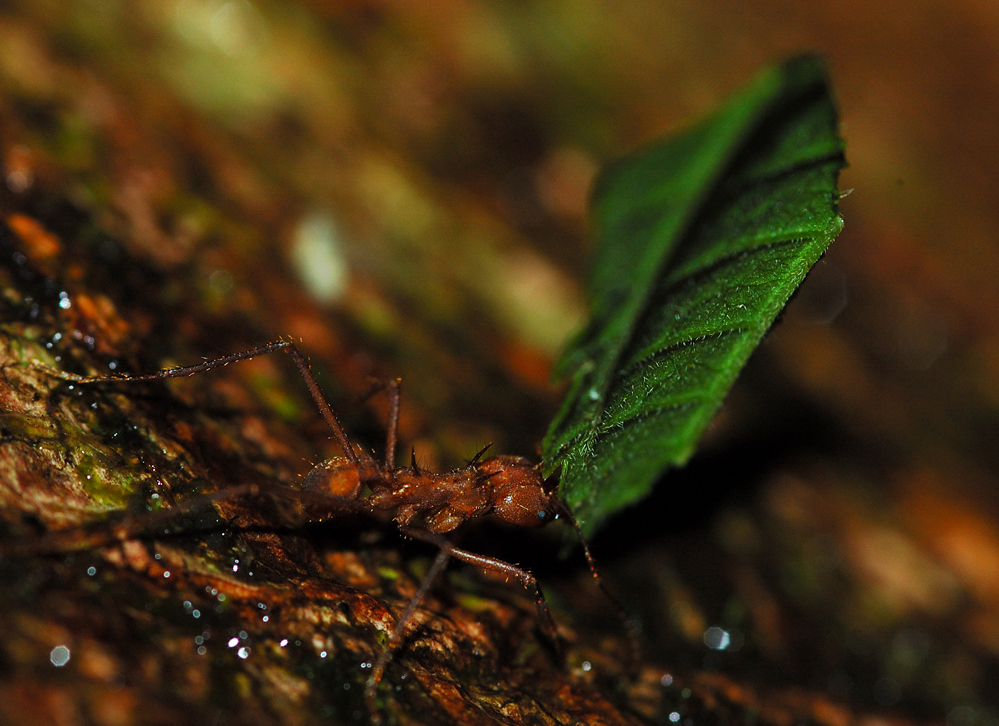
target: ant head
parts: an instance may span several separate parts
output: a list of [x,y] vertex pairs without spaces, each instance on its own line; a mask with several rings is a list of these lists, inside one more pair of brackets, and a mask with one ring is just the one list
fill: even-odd
[[504,521],[523,527],[541,526],[555,519],[559,513],[557,502],[553,495],[546,487],[538,466],[521,457],[513,456],[497,456],[482,462],[478,468],[489,480],[493,487],[492,501],[494,514]]

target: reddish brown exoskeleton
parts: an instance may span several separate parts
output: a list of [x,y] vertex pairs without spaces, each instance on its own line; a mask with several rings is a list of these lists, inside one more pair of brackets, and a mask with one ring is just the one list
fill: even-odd
[[[491,514],[510,524],[533,528],[561,518],[569,522],[577,534],[594,579],[622,615],[624,611],[603,584],[586,541],[569,509],[557,498],[553,486],[542,477],[540,466],[518,456],[495,456],[483,459],[484,448],[466,466],[440,475],[418,467],[414,456],[409,467],[395,467],[400,400],[399,380],[388,382],[389,408],[385,462],[379,462],[351,442],[321,390],[302,352],[291,342],[280,341],[198,364],[139,375],[117,374],[90,378],[51,370],[52,375],[77,383],[144,381],[189,376],[277,351],[287,352],[295,362],[317,406],[330,427],[343,455],[321,462],[303,476],[301,487],[271,486],[264,492],[259,485],[238,486],[194,497],[173,508],[124,522],[121,526],[83,538],[71,538],[73,549],[99,546],[133,537],[157,520],[187,512],[214,502],[267,493],[299,502],[307,518],[324,519],[337,512],[362,510],[389,513],[403,535],[435,545],[439,552],[405,611],[397,619],[386,647],[374,663],[365,693],[374,714],[374,693],[407,626],[435,580],[451,558],[518,579],[535,598],[539,622],[557,652],[561,653],[557,630],[540,587],[532,573],[507,562],[458,548],[445,535],[469,520]],[[58,549],[60,538],[52,537],[48,545]]]

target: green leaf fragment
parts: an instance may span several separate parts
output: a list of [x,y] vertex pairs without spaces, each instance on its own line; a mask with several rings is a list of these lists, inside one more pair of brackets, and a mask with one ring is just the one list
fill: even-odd
[[743,366],[798,285],[839,232],[837,177],[845,163],[823,63],[814,57],[799,57],[763,74],[721,110],[691,130],[611,164],[598,182],[592,204],[592,221],[597,244],[591,287],[593,312],[590,323],[560,360],[556,375],[571,379],[568,393],[542,444],[545,475],[561,470],[560,493],[587,533],[615,511],[645,496],[666,467],[685,463]]

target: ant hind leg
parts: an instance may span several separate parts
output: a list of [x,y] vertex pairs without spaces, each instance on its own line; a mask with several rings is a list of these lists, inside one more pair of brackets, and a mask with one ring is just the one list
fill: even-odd
[[155,537],[152,529],[216,502],[257,495],[261,493],[261,486],[254,484],[246,484],[205,494],[197,495],[174,506],[150,513],[126,516],[116,523],[99,522],[99,528],[92,523],[49,532],[36,539],[5,542],[0,543],[0,557],[21,557],[35,555],[61,554],[99,548],[134,539]]
[[64,380],[81,384],[150,381],[170,378],[187,377],[278,351],[283,351],[289,354],[295,363],[313,399],[327,423],[333,431],[334,437],[348,460],[357,465],[361,461],[351,445],[342,426],[320,388],[307,360],[295,344],[289,341],[280,340],[240,352],[201,362],[202,363],[163,370],[147,374],[122,374],[118,373],[102,376],[83,376],[44,367],[51,375]]
[[[327,512],[333,509],[345,512],[364,510],[364,503],[353,500],[330,500],[328,496],[281,485],[251,483],[193,496],[174,505],[154,512],[128,515],[113,523],[104,522],[86,523],[65,529],[51,531],[37,539],[0,542],[0,557],[18,557],[67,553],[99,548],[134,539],[154,539],[158,536],[154,528],[168,524],[215,503],[240,499],[268,496],[296,502],[306,506],[323,507]],[[171,536],[182,532],[171,527]],[[197,530],[184,528],[184,532],[195,533]]]

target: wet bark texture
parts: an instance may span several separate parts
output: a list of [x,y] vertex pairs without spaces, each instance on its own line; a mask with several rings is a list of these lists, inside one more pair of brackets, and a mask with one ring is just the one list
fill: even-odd
[[[917,16],[892,45],[901,60],[894,72],[871,71],[884,55],[883,19],[862,3],[806,19],[797,4],[692,3],[679,13],[638,3],[627,12],[579,0],[590,15],[560,15],[559,3],[105,3],[10,3],[0,15],[0,722],[16,724],[365,723],[364,681],[436,553],[402,539],[390,522],[342,515],[304,526],[295,505],[266,493],[273,482],[294,486],[311,465],[337,452],[292,365],[282,354],[167,383],[72,385],[48,372],[147,371],[238,351],[284,336],[298,339],[356,442],[380,452],[386,419],[380,399],[356,405],[374,377],[404,378],[401,440],[427,468],[447,469],[492,441],[494,453],[532,456],[558,401],[547,377],[560,340],[581,320],[586,188],[598,163],[711,104],[785,49],[783,37],[828,49],[843,102],[855,194],[843,203],[848,226],[748,369],[694,462],[670,476],[651,500],[617,518],[592,544],[609,583],[642,625],[643,656],[635,663],[622,628],[575,551],[561,559],[559,533],[470,526],[461,545],[527,566],[544,585],[568,653],[562,663],[536,624],[533,600],[518,586],[452,565],[421,607],[378,692],[378,713],[390,724],[870,724],[948,721],[953,726],[999,724],[999,507],[994,437],[999,386],[994,251],[990,236],[953,231],[996,228],[993,180],[982,178],[995,112],[985,91],[968,90],[960,113],[937,116],[911,101],[908,136],[864,115],[875,99],[922,99],[936,78],[989,79],[985,59],[967,72],[968,35],[988,26],[959,2],[942,17]],[[107,546],[107,533],[205,493],[257,483],[261,496],[225,501],[153,522],[141,535]],[[913,146],[911,163],[885,166],[888,145],[953,122],[962,126]],[[744,38],[721,71],[704,60],[720,36]],[[308,276],[309,267],[346,277],[328,290]],[[953,213],[928,178],[953,185]],[[688,39],[668,52],[656,27]],[[906,168],[904,194],[884,185]],[[938,48],[953,21],[960,43]],[[930,169],[928,148],[952,167]],[[326,251],[299,259],[318,238]]]
[[[4,228],[5,286],[2,403],[2,505],[6,551],[3,561],[4,716],[11,721],[302,723],[367,721],[363,686],[395,620],[416,592],[429,553],[406,549],[391,526],[332,514],[330,523],[303,529],[291,504],[266,495],[225,502],[154,523],[145,535],[96,549],[92,539],[153,511],[164,511],[193,495],[248,483],[295,482],[297,456],[304,448],[287,429],[272,426],[273,414],[249,414],[222,403],[185,402],[159,385],[74,385],[50,376],[45,366],[76,368],[94,356],[76,339],[52,331],[129,329],[108,304],[96,319],[87,315],[88,291],[76,287],[66,306],[62,258],[44,271],[31,259],[39,241]],[[581,670],[582,650],[572,654],[575,665],[562,666],[535,627],[534,603],[510,587],[479,595],[475,586],[442,584],[421,607],[379,693],[380,707],[401,723],[637,723]],[[13,225],[42,236],[40,219],[21,217]],[[616,659],[604,655],[611,669],[601,677],[623,681]],[[69,663],[53,668],[57,646],[68,648]],[[105,343],[101,354],[122,361],[121,352]],[[52,236],[53,245],[75,244]]]

